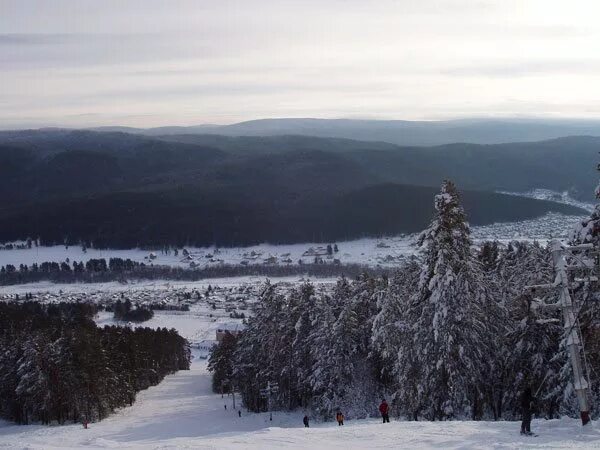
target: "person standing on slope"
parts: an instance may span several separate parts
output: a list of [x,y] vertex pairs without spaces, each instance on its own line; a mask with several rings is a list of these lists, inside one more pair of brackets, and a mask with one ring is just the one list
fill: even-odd
[[338,423],[338,426],[343,426],[344,424],[344,416],[342,412],[338,410],[337,414],[336,415],[336,419]]
[[309,427],[309,418],[306,414],[303,419],[304,426],[307,428]]
[[385,399],[384,398],[379,406],[379,410],[381,414],[383,421],[383,423],[389,423],[389,406]]
[[527,387],[524,391],[521,397],[522,416],[521,433],[523,435],[533,435],[530,428],[532,417],[532,409],[534,400],[532,395],[531,388]]

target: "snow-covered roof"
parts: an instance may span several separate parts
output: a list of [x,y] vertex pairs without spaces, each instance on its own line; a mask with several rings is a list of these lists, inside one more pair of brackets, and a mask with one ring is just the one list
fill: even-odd
[[244,330],[246,326],[242,323],[238,322],[228,322],[226,323],[222,323],[218,325],[217,330],[219,332],[229,331],[230,332],[240,332]]

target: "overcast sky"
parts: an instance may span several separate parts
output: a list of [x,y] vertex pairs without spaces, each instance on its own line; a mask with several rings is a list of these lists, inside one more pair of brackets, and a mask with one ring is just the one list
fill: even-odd
[[183,125],[210,123],[228,123],[255,118],[286,117],[437,119],[487,116],[547,116],[600,118],[600,1],[509,0],[374,0],[241,0],[158,1],[154,0],[0,0],[0,128],[31,126],[86,126],[116,124],[135,126]]

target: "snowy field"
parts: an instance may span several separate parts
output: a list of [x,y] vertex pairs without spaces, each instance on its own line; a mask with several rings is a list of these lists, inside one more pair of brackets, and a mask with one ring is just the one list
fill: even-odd
[[[146,293],[155,297],[168,293],[179,291],[189,292],[194,291],[204,292],[209,286],[227,289],[249,286],[259,286],[268,279],[264,276],[244,276],[237,277],[213,278],[199,281],[143,280],[130,280],[125,284],[118,282],[96,283],[54,283],[47,281],[15,285],[0,286],[0,301],[4,295],[12,295],[17,294],[22,295],[26,293],[49,294],[49,298],[58,297],[75,300],[76,295],[93,296],[97,294],[112,294],[117,296],[122,293],[132,298],[138,293]],[[316,278],[300,276],[288,276],[286,277],[267,277],[274,283],[281,285],[296,285],[308,280],[317,287],[334,284],[338,278]]]
[[[271,423],[266,413],[260,414],[249,413],[243,409],[241,418],[233,407],[233,398],[212,393],[210,376],[206,368],[206,360],[195,358],[189,371],[182,371],[168,377],[159,385],[139,393],[136,403],[131,407],[123,409],[101,422],[91,424],[87,430],[80,425],[55,426],[19,425],[0,422],[0,449],[138,448],[143,449],[241,449],[302,448],[321,449],[344,448],[348,449],[391,448],[447,449],[600,448],[600,429],[595,422],[583,430],[578,420],[566,419],[548,421],[535,419],[532,426],[539,437],[523,437],[519,435],[519,422],[409,422],[397,421],[384,425],[377,419],[346,421],[345,427],[339,427],[332,422],[313,423],[309,429],[302,428],[302,411],[290,413],[275,412]],[[171,315],[157,312],[156,317],[143,325],[175,327],[187,339],[212,336],[218,323],[206,315]],[[112,323],[110,316],[104,313],[97,319],[100,324]]]
[[563,192],[558,192],[546,189],[534,189],[527,192],[517,192],[497,191],[499,193],[542,200],[552,201],[578,207],[591,212],[594,210],[595,205],[591,203],[579,201],[571,197],[567,191]]
[[[178,267],[193,267],[200,268],[217,266],[223,264],[262,265],[266,264],[277,265],[298,264],[299,259],[304,263],[313,263],[316,257],[332,264],[336,259],[342,264],[356,263],[376,267],[393,267],[405,258],[416,252],[415,243],[416,235],[406,235],[393,237],[369,238],[337,243],[339,251],[331,255],[327,254],[326,244],[309,243],[285,245],[277,245],[263,244],[250,247],[236,248],[187,248],[187,257],[180,248],[176,257],[173,251],[165,255],[159,249],[149,250],[134,249],[128,250],[107,250],[87,249],[85,253],[77,246],[33,247],[29,249],[0,250],[0,266],[11,264],[17,267],[21,264],[29,265],[49,261],[61,262],[66,261],[86,261],[92,258],[105,258],[118,257],[148,264]],[[537,240],[543,243],[552,238],[566,238],[577,222],[584,218],[579,216],[567,216],[551,213],[537,219],[512,223],[502,223],[472,228],[473,237],[476,242],[496,239],[502,242],[513,240]]]

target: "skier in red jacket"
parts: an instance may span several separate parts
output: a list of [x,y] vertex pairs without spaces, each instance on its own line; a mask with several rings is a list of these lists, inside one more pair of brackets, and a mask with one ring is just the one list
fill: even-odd
[[379,406],[379,410],[381,414],[382,415],[383,423],[389,423],[389,406],[385,399],[384,398]]

